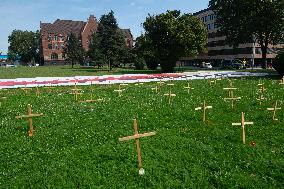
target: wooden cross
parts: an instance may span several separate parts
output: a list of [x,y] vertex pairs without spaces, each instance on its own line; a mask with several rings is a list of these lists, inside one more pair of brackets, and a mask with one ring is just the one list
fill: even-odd
[[31,88],[27,88],[27,87],[26,83],[24,88],[21,88],[21,91],[22,89],[25,93],[25,95],[28,95],[28,91],[33,90]]
[[6,97],[0,97],[0,107],[2,104],[2,100],[6,100],[8,98]]
[[277,107],[278,103],[278,101],[276,101],[274,107],[272,108],[267,108],[267,110],[272,111],[273,111],[273,120],[277,121],[278,119],[276,117],[276,112],[277,110],[281,110],[282,109]]
[[53,91],[51,90],[55,88],[53,87],[52,87],[51,83],[48,84],[50,85],[43,88],[48,89],[48,92],[51,93]]
[[242,119],[241,123],[232,123],[233,126],[242,126],[242,134],[243,144],[247,143],[246,142],[246,138],[245,125],[252,125],[255,123],[251,122],[245,122],[244,112],[242,112]]
[[189,95],[191,89],[195,89],[193,88],[191,88],[189,82],[188,85],[185,87],[184,88],[185,90],[186,88]]
[[168,83],[167,86],[173,86],[176,85],[172,83]]
[[39,97],[40,95],[40,91],[37,85],[36,90],[36,96]]
[[145,83],[139,82],[134,84],[136,85],[134,86],[142,85]]
[[195,108],[195,111],[199,110],[203,110],[203,121],[205,124],[206,118],[206,109],[210,109],[214,108],[211,106],[207,106],[205,100],[202,107],[199,107]]
[[211,87],[212,84],[216,84],[217,82],[217,80],[210,80],[208,81]]
[[128,141],[133,139],[135,140],[137,153],[138,163],[139,175],[144,175],[145,173],[145,172],[142,166],[141,150],[140,147],[140,140],[138,140],[142,137],[147,137],[151,136],[156,135],[156,132],[152,132],[140,134],[138,132],[138,127],[137,120],[135,117],[134,121],[134,125],[133,123],[134,129],[134,134],[133,136],[129,136],[121,138],[119,138],[119,141]]
[[235,87],[234,89],[233,84],[231,80],[229,80],[229,84],[227,88],[223,88],[223,90],[228,90],[229,94],[229,98],[234,98],[233,91],[238,89],[236,88]]
[[223,90],[228,90],[229,94],[229,98],[233,98],[234,96],[233,91],[236,90],[237,90],[237,88],[233,88],[229,87],[227,88],[223,88]]
[[284,85],[284,75],[279,84],[282,85]]
[[159,84],[160,88],[164,83],[164,81],[163,83],[161,79],[159,82],[156,83]]
[[169,93],[165,94],[164,95],[164,96],[168,96],[169,100],[169,104],[171,105],[171,98],[176,96],[176,94],[174,94],[170,91]]
[[79,101],[81,102],[85,102],[89,103],[96,102],[101,102],[105,100],[100,98],[98,99],[93,99],[93,89],[91,92],[91,99],[83,101]]
[[114,92],[118,92],[120,98],[120,96],[121,96],[123,91],[125,91],[125,89],[121,89],[121,85],[119,85],[119,89],[118,90],[114,90]]
[[264,98],[262,93],[259,93],[259,98],[257,99],[260,103],[260,105],[262,105],[262,101],[266,99],[267,98]]
[[152,92],[153,91],[155,90],[156,94],[157,92],[158,94],[159,88],[157,85],[155,88],[151,88]]
[[40,114],[32,114],[32,108],[30,104],[28,104],[27,109],[27,115],[17,116],[14,118],[19,119],[24,118],[28,118],[29,125],[29,129],[28,134],[31,138],[33,135],[33,130],[34,132],[33,128],[32,119],[34,117],[38,117],[43,115],[42,113]]
[[232,108],[234,108],[234,105],[236,101],[241,100],[241,97],[232,97],[228,98],[224,98],[225,102],[227,100],[231,100],[232,104]]
[[124,83],[124,80],[122,84],[119,85],[124,86],[128,86],[128,84]]
[[75,84],[75,85],[73,89],[71,89],[72,92],[70,94],[74,95],[76,102],[78,100],[78,96],[84,94],[80,92],[82,91],[82,89],[78,89],[76,83]]
[[263,95],[265,91],[266,90],[264,84],[258,84],[259,90]]

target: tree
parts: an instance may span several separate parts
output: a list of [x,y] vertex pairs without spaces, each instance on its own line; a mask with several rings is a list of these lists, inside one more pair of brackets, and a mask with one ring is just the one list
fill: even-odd
[[190,14],[182,14],[178,11],[168,11],[165,13],[154,16],[149,15],[146,20],[143,24],[145,31],[145,37],[147,41],[152,48],[153,53],[158,60],[161,66],[163,72],[173,72],[175,66],[177,61],[182,57],[187,56],[195,56],[200,53],[204,51],[207,40],[207,31],[204,25],[200,19]]
[[282,76],[284,76],[284,51],[282,48],[282,50],[278,52],[278,54],[273,62],[273,66],[276,71]]
[[139,58],[143,58],[144,59],[148,69],[152,70],[156,70],[158,66],[158,60],[155,58],[153,46],[152,47],[150,39],[145,36],[146,35],[141,35],[141,36],[136,38],[136,43],[134,48],[134,52]]
[[89,58],[98,66],[98,68],[102,66],[106,60],[106,58],[101,49],[100,50],[101,39],[99,38],[97,33],[95,33],[92,35],[92,39],[91,42],[89,46],[89,50],[87,54],[88,54]]
[[270,44],[276,44],[283,40],[284,18],[284,10],[281,4],[281,0],[215,0],[211,0],[209,5],[216,14],[216,21],[218,25],[219,29],[226,37],[227,42],[233,46],[237,46],[240,44],[254,41],[260,44],[262,52],[262,67],[266,68],[266,58],[268,46]]
[[94,35],[93,40],[90,46],[90,50],[89,55],[90,53],[92,58],[99,58],[95,60],[98,61],[107,61],[109,65],[110,70],[111,70],[113,66],[118,66],[120,62],[122,62],[125,58],[127,54],[127,49],[126,45],[122,31],[118,28],[117,22],[114,16],[114,12],[112,10],[111,12],[101,17],[100,20],[97,33]]
[[78,63],[82,64],[84,62],[85,56],[85,52],[82,46],[82,45],[78,39],[75,34],[71,33],[68,36],[67,44],[66,45],[63,51],[64,56],[65,56],[67,61],[71,61],[72,69],[74,66],[74,64]]
[[40,60],[40,55],[39,51],[40,47],[40,35],[39,31],[34,32],[30,31],[13,30],[11,34],[8,38],[9,45],[8,50],[8,55],[9,59],[13,60],[20,59],[20,61],[27,63],[32,61],[37,62],[41,61]]

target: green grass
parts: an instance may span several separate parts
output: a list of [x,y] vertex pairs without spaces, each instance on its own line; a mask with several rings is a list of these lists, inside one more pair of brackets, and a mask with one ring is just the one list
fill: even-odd
[[[1,96],[8,96],[7,100],[2,101],[0,112],[0,163],[0,188],[155,188],[284,188],[284,109],[283,105],[284,95],[284,87],[279,86],[277,80],[263,79],[267,89],[266,94],[267,100],[260,107],[257,99],[257,89],[258,79],[248,78],[244,80],[234,80],[234,86],[240,89],[234,95],[242,97],[234,110],[222,99],[229,94],[221,89],[229,84],[227,80],[220,81],[212,87],[204,80],[188,81],[195,89],[189,94],[182,88],[188,84],[184,81],[176,82],[174,87],[163,86],[161,93],[155,94],[150,88],[157,84],[153,83],[136,86],[132,85],[126,86],[122,98],[112,91],[119,85],[94,86],[94,98],[105,98],[105,102],[88,104],[75,102],[74,97],[69,94],[70,88],[56,88],[54,92],[48,93],[41,88],[42,95],[39,99],[34,95],[35,90],[30,95],[26,96],[19,89],[15,90],[3,91]],[[133,134],[133,117],[137,114],[140,133],[151,131],[157,131],[155,136],[140,139],[143,165],[146,173],[143,177],[138,175],[135,142],[119,142],[118,138]],[[29,103],[33,105],[33,113],[44,113],[44,117],[34,118],[35,133],[32,138],[27,137],[27,120],[16,120],[14,116],[21,115],[26,112],[26,107]],[[246,112],[246,120],[255,122],[253,126],[247,126],[247,144],[243,145],[241,138],[241,127],[230,125],[234,122],[241,122],[241,111]],[[201,120],[201,113],[193,110],[204,101],[213,106],[208,112],[208,123],[204,124]],[[282,107],[277,116],[280,121],[272,121],[272,113],[266,110],[276,100],[280,100]],[[171,107],[164,96],[170,89],[177,95],[174,99]],[[90,99],[90,87],[80,87],[85,90],[82,99]],[[250,146],[251,141],[257,142],[255,147]]]

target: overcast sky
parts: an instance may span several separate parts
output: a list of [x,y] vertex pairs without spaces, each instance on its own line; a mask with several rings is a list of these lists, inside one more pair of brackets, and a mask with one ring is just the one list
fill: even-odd
[[86,21],[90,14],[94,14],[98,21],[101,15],[107,13],[111,10],[113,10],[118,23],[121,28],[130,28],[135,38],[139,36],[143,30],[141,23],[143,23],[148,14],[156,14],[164,12],[167,10],[180,10],[184,13],[193,13],[203,9],[207,8],[209,0],[0,0],[0,52],[6,53],[8,48],[8,36],[14,29],[29,30],[35,31],[39,29],[39,25],[40,21],[53,23],[57,19],[68,19]]

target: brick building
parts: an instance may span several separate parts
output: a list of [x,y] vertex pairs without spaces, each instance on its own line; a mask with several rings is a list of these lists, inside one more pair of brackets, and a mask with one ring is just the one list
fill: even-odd
[[[98,25],[97,19],[91,14],[86,22],[82,21],[62,20],[58,19],[53,23],[40,23],[41,43],[41,50],[42,60],[44,64],[59,63],[65,63],[65,58],[63,54],[63,49],[66,44],[69,33],[74,33],[81,42],[84,49],[87,50],[89,49],[89,45],[92,35],[97,31]],[[126,44],[129,48],[133,48],[133,37],[131,33],[130,29],[121,29],[124,35]]]

